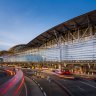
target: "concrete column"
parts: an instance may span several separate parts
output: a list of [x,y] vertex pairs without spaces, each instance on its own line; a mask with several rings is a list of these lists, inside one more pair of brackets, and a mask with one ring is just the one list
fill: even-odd
[[57,65],[60,67],[58,67],[61,71],[62,67],[61,64]]

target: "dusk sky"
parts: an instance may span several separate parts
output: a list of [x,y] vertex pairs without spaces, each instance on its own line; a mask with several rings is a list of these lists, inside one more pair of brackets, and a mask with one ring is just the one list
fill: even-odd
[[25,44],[32,40],[33,39],[37,36],[50,28],[55,26],[72,18],[77,16],[88,12],[94,10],[96,10],[96,0],[0,0],[0,50],[7,50],[13,46],[16,45],[21,44]]

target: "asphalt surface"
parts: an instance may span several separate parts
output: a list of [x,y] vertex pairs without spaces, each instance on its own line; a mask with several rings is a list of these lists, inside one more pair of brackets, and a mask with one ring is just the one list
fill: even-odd
[[62,79],[55,77],[54,76],[55,80],[57,80],[61,85],[62,83],[62,87],[63,86],[68,90],[69,90],[72,95],[75,96],[96,96],[96,83],[92,81],[82,80],[72,80]]
[[59,86],[58,85],[53,82],[50,83],[50,85],[46,78],[46,75],[45,78],[40,78],[36,76],[34,76],[30,74],[29,75],[30,77],[35,79],[40,85],[43,89],[47,95],[48,96],[68,96],[68,93],[67,95],[66,91],[63,90],[60,86],[62,86],[66,89],[64,90],[68,90],[68,92],[70,92],[72,96],[96,96],[96,82],[95,82],[91,80],[86,80],[82,79],[78,80],[73,80],[61,78],[55,75],[51,74],[46,74],[48,75],[59,84],[61,85]]
[[2,70],[0,70],[0,86],[10,79],[12,78],[12,76],[8,76],[8,74]]
[[34,78],[38,83],[38,85],[39,83],[42,89],[43,87],[43,89],[47,95],[48,96],[69,96],[64,90],[51,80],[51,82],[50,82],[45,78],[40,78],[35,76],[31,77]]
[[[25,90],[24,88],[25,92],[24,96],[40,96],[44,96],[42,92],[35,82],[29,78],[25,76]],[[23,96],[24,95],[21,95],[19,96]],[[24,91],[23,90],[23,92],[24,92]],[[25,95],[25,94],[26,94],[27,95]]]
[[24,85],[22,91],[21,91],[19,96],[27,96],[26,84],[24,82]]
[[51,77],[63,86],[73,95],[71,96],[96,96],[96,82],[95,82],[91,80],[84,79],[74,80],[61,78],[55,75],[51,75],[49,74]]

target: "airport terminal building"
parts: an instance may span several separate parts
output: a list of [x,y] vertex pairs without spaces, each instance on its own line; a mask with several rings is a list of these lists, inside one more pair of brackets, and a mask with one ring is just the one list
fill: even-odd
[[28,43],[27,44],[17,45],[11,48],[10,48],[9,52],[13,52],[13,54],[8,54],[3,55],[3,60],[6,62],[50,62],[54,63],[58,62],[58,64],[61,63],[65,66],[67,64],[87,64],[91,65],[90,64],[95,66],[96,62],[96,10],[90,12],[79,16],[67,21],[56,26],[44,32]]

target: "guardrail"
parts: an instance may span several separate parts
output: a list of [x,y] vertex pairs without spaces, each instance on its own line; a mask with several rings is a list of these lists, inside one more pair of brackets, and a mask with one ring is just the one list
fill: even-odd
[[19,96],[21,91],[22,91],[22,90],[24,86],[24,76],[22,71],[20,70],[16,70],[16,75],[12,76],[14,77],[10,79],[2,85],[0,87],[0,96]]

